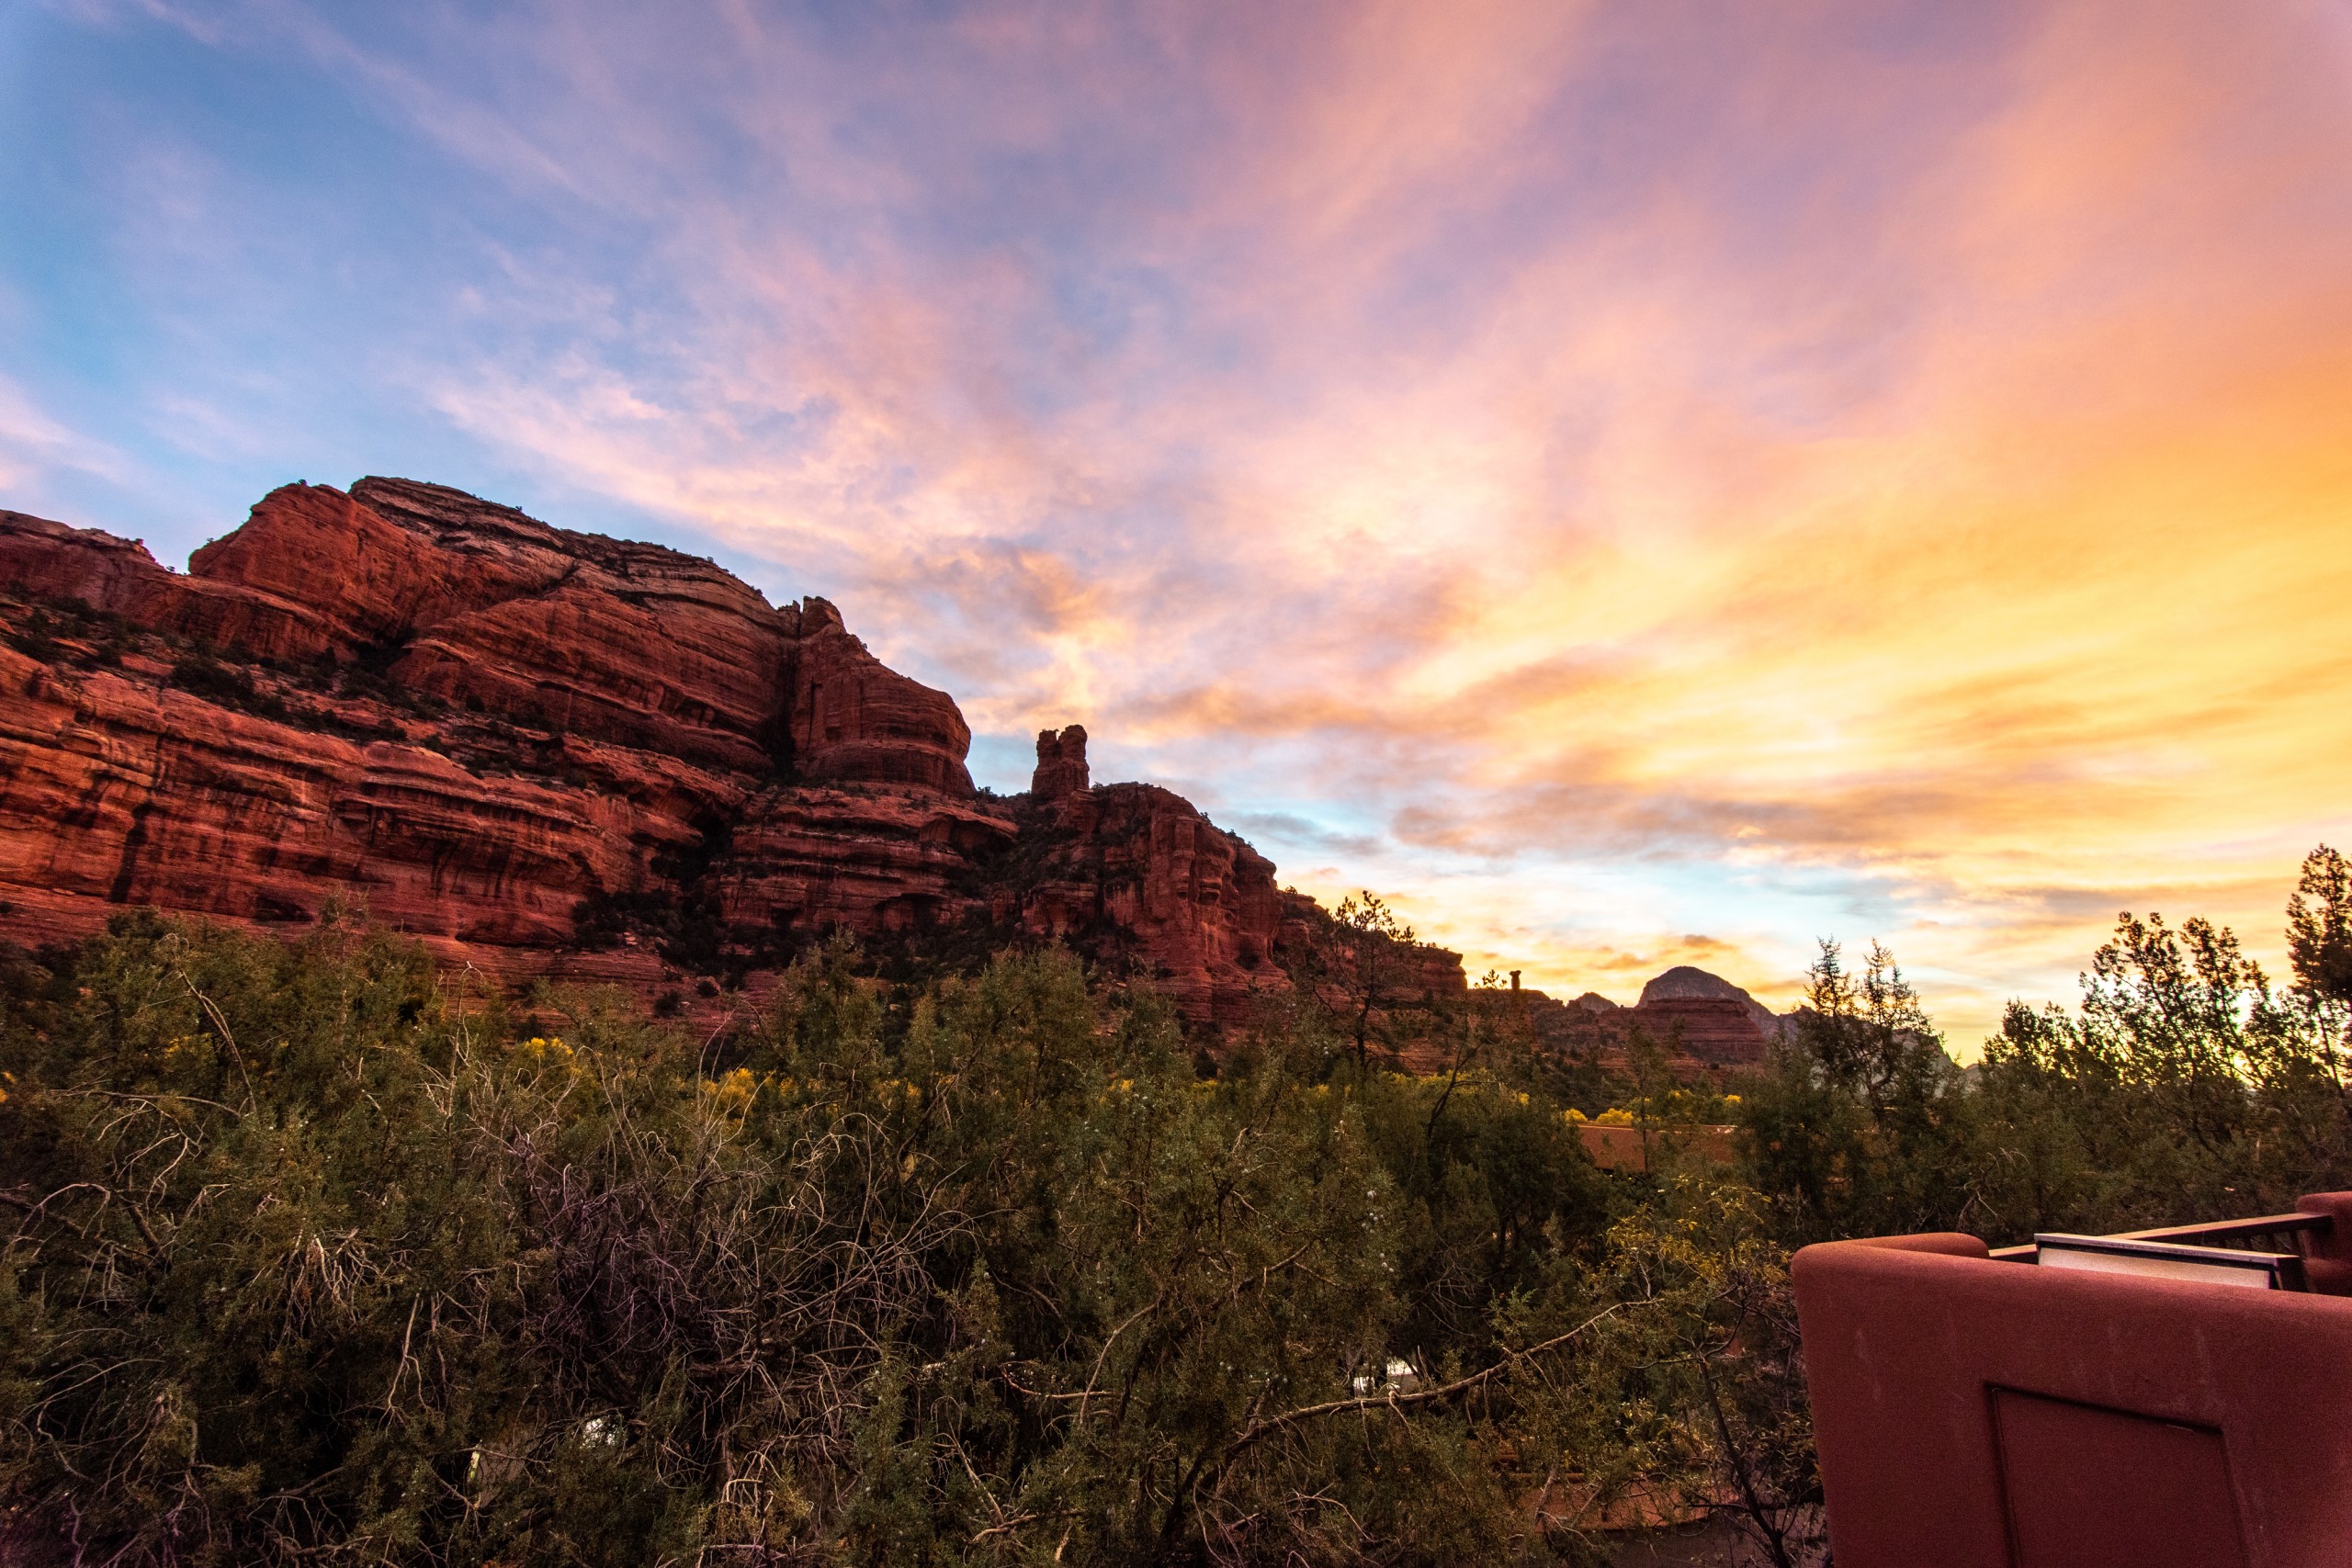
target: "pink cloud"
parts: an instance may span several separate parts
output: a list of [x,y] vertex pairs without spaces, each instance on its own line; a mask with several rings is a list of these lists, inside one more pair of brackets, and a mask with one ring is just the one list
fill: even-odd
[[1743,983],[1786,984],[1827,914],[1882,922],[1981,1027],[2007,986],[2064,988],[2115,894],[2212,900],[2267,941],[2273,897],[2306,839],[2339,830],[2352,434],[2352,110],[2341,93],[2347,30],[2325,7],[1806,6],[1747,12],[1501,1],[1467,6],[969,6],[935,19],[883,6],[837,25],[757,6],[432,12],[371,32],[277,6],[208,14],[213,36],[284,41],[567,238],[468,280],[455,336],[418,336],[391,356],[419,399],[543,482],[657,513],[769,565],[778,592],[830,592],[880,652],[955,690],[979,729],[1005,737],[1075,717],[1136,765],[1216,784],[1238,809],[1318,824],[1296,839],[1341,881],[1385,879],[1479,966],[1538,951],[1556,988],[1712,942]]

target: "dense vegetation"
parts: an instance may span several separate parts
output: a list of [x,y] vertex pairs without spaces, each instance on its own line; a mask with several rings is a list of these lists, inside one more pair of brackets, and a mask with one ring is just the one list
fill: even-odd
[[[1757,1562],[1818,1562],[1820,1524],[1785,1267],[1789,1247],[1823,1235],[1957,1226],[1995,1237],[2254,1212],[2352,1177],[2352,1107],[2343,1072],[2352,915],[2344,862],[2321,851],[2290,913],[2295,982],[2275,995],[2223,931],[2127,919],[2095,962],[2079,1012],[2014,1010],[1979,1067],[1957,1069],[1891,959],[1874,951],[1858,976],[1826,947],[1797,1034],[1740,1094],[1744,1165],[1598,1172],[1499,993],[1414,1028],[1445,1030],[1461,1069],[1425,1078],[1382,1069],[1365,1010],[1272,1010],[1214,1067],[1149,995],[1093,980],[1062,952],[1006,953],[973,971],[904,978],[841,943],[804,958],[756,1024],[706,1040],[593,994],[508,1004],[463,990],[397,940],[328,919],[298,948],[141,915],[80,946],[8,958],[0,990],[0,1554],[93,1562],[1602,1562],[1634,1526],[1718,1516]],[[1637,1122],[1688,1115],[1694,1098],[1641,1050],[1613,1098]]]

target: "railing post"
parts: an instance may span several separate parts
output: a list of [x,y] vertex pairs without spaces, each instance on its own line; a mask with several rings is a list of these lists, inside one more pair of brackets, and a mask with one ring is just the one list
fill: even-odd
[[2310,1287],[2314,1292],[2352,1297],[2352,1192],[2307,1194],[2299,1200],[2298,1208],[2305,1213],[2327,1216],[2333,1224],[2307,1234],[2305,1240],[2306,1270]]

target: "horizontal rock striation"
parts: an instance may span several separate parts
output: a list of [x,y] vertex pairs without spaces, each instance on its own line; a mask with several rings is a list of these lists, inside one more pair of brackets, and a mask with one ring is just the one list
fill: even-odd
[[[1691,965],[1678,965],[1663,972],[1645,984],[1636,1005],[1655,1009],[1669,1004],[1701,1000],[1725,1001],[1736,1004],[1752,1021],[1758,1035],[1767,1041],[1780,1036],[1788,1021],[1767,1008],[1746,990],[1719,976]],[[1711,1015],[1693,1011],[1693,1019]]]
[[1626,1069],[1636,1036],[1666,1053],[1677,1076],[1689,1077],[1759,1066],[1767,1060],[1772,1043],[1783,1037],[1792,1021],[1772,1012],[1732,983],[1692,966],[1677,966],[1646,984],[1636,1005],[1627,1008],[1589,990],[1564,1003],[1534,988],[1510,993],[1540,1046],[1558,1057],[1592,1062],[1613,1070]]
[[[187,573],[165,570],[137,542],[9,512],[0,520],[0,935],[30,942],[85,933],[125,907],[148,906],[285,930],[353,905],[499,981],[570,976],[664,988],[745,982],[837,928],[889,942],[950,942],[957,932],[1060,939],[1169,994],[1189,1020],[1226,1028],[1246,1021],[1255,997],[1293,984],[1275,951],[1297,919],[1264,859],[1173,794],[1144,784],[1091,785],[1081,727],[1042,736],[1035,790],[1008,802],[976,792],[965,763],[971,735],[952,698],[885,667],[819,597],[778,606],[713,563],[662,547],[567,531],[447,487],[370,477],[345,491],[298,483],[270,492],[238,529],[194,552]],[[1460,987],[1459,960],[1430,948],[1419,959],[1439,987]]]
[[1646,998],[1634,1008],[1623,1012],[1630,1026],[1642,1029],[1656,1044],[1711,1066],[1753,1066],[1764,1061],[1770,1042],[1746,1006],[1735,998],[1715,997]]
[[1130,783],[1073,789],[1036,802],[1026,836],[1037,850],[1033,875],[1015,887],[1022,926],[1032,934],[1069,941],[1118,973],[1135,973],[1171,996],[1187,1016],[1232,1026],[1246,1023],[1256,994],[1290,989],[1290,976],[1272,960],[1285,912],[1271,861],[1214,825],[1184,798],[1153,785]]

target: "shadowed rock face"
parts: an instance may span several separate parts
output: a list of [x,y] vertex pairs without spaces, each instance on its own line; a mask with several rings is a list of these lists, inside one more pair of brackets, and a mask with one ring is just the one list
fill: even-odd
[[1252,993],[1289,990],[1292,980],[1272,958],[1284,913],[1272,862],[1214,825],[1184,798],[1148,784],[1120,784],[1091,788],[1081,784],[1051,796],[1034,791],[1032,839],[1046,850],[1038,880],[1023,897],[1021,920],[1030,933],[1071,941],[1116,971],[1138,971],[1174,998],[1186,1014],[1232,1025],[1247,1023]]
[[1690,1077],[1708,1069],[1729,1069],[1758,1066],[1789,1021],[1770,1013],[1738,987],[1695,967],[1679,965],[1648,982],[1635,1006],[1625,1007],[1589,990],[1564,1003],[1536,990],[1514,991],[1513,1002],[1523,1010],[1533,1033],[1545,1048],[1569,1057],[1588,1057],[1613,1069],[1623,1069],[1637,1032],[1652,1044],[1668,1050],[1675,1073]]
[[1620,1014],[1634,1027],[1643,1028],[1656,1043],[1673,1048],[1702,1063],[1718,1066],[1754,1065],[1765,1059],[1768,1039],[1745,1005],[1732,998],[1670,997],[1646,999]]
[[1283,915],[1271,864],[1172,794],[1138,784],[1090,789],[1081,727],[1043,737],[1035,800],[1002,802],[976,794],[965,764],[970,733],[952,699],[881,665],[821,598],[777,607],[715,564],[662,547],[569,532],[447,487],[368,478],[349,491],[290,484],[264,498],[243,526],[196,552],[186,575],[164,570],[137,543],[9,512],[0,522],[0,935],[31,942],[84,933],[129,904],[287,929],[315,919],[332,900],[355,905],[495,978],[580,977],[659,989],[699,976],[755,977],[831,928],[913,942],[967,927],[1058,936],[1164,988],[1196,1022],[1239,1023],[1254,993],[1291,985],[1271,956]]
[[1033,776],[1031,795],[1038,800],[1055,800],[1090,786],[1090,768],[1086,755],[1087,733],[1081,726],[1072,725],[1058,732],[1052,730],[1041,731],[1037,738],[1037,761]]

